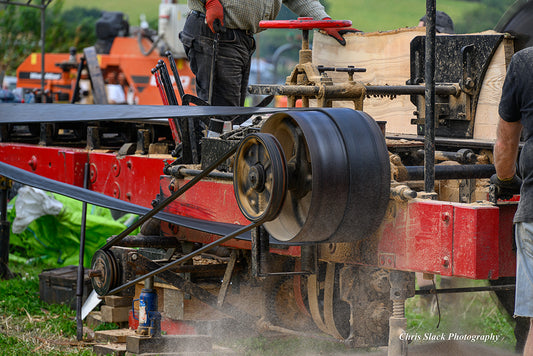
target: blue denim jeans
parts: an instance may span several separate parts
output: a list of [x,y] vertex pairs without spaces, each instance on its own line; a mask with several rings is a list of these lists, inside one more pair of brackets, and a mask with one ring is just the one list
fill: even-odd
[[533,223],[527,222],[520,222],[515,225],[517,252],[516,288],[515,297],[515,307],[514,316],[533,317]]
[[[255,42],[252,35],[243,30],[227,29],[225,33],[220,33],[218,44],[214,82],[212,105],[221,106],[244,106],[244,101],[246,97],[248,81],[252,56],[255,50]],[[209,88],[213,51],[214,35],[205,22],[205,15],[194,11],[188,16],[183,30],[179,35],[185,49],[192,71],[196,77],[196,92],[198,97],[206,101],[209,97]]]

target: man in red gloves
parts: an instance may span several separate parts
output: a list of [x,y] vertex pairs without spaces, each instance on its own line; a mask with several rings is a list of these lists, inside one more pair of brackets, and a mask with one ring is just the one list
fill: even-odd
[[[282,4],[286,6],[300,17],[311,17],[315,19],[331,19],[318,0],[269,0],[251,1],[229,0],[188,0],[188,4],[191,10],[180,36],[190,63],[191,68],[196,77],[196,87],[197,95],[202,99],[208,101],[212,63],[215,63],[213,90],[211,105],[224,106],[243,106],[247,91],[251,60],[256,47],[253,35],[261,31],[258,24],[262,20],[274,20],[280,11]],[[342,35],[349,32],[358,32],[352,28],[332,28],[324,30],[327,34],[335,38],[341,45],[345,45],[345,41]],[[216,50],[216,61],[212,60],[215,37],[218,44]]]

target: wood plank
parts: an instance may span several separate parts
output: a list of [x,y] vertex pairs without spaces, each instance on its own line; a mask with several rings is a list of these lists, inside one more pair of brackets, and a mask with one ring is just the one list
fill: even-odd
[[[354,80],[373,85],[405,85],[410,76],[410,41],[417,36],[425,35],[425,28],[413,28],[405,28],[384,32],[345,34],[346,46],[339,46],[338,42],[328,36],[315,32],[313,44],[313,63],[317,65],[344,67],[349,65],[366,68],[366,73],[355,73]],[[400,96],[393,100],[387,97],[379,98],[371,97],[364,100],[364,110],[376,120],[381,121],[387,121],[387,132],[407,134],[416,134],[416,126],[410,123],[415,107],[410,101],[410,96]],[[329,75],[336,84],[347,80],[347,73],[328,72]],[[349,102],[336,102],[333,106],[348,107],[353,108],[353,104]]]
[[89,74],[92,86],[94,101],[95,104],[108,104],[107,97],[103,75],[100,68],[96,51],[94,46],[92,47],[88,47],[84,49],[84,54],[86,61]]
[[[339,46],[337,42],[328,36],[315,32],[313,44],[313,64],[318,65],[343,67],[351,65],[368,69],[365,73],[355,73],[354,80],[373,85],[404,85],[410,77],[410,42],[415,36],[425,35],[425,29],[415,27],[383,32],[346,34],[346,46]],[[499,118],[497,110],[507,66],[513,53],[513,43],[511,39],[504,39],[496,51],[487,69],[482,86],[478,103],[474,127],[474,139],[487,140],[495,140],[496,126]],[[412,125],[413,111],[417,109],[410,101],[409,96],[400,96],[392,100],[387,97],[379,98],[371,97],[364,100],[364,111],[371,115],[376,121],[387,121],[387,134],[409,134],[416,135],[416,125]],[[327,72],[335,83],[346,81],[348,76],[344,73]],[[354,108],[352,102],[336,102],[334,106]],[[481,34],[494,34],[494,31],[486,31]]]
[[474,128],[474,139],[495,140],[496,136],[496,127],[499,119],[498,110],[499,103],[501,96],[502,88],[506,73],[507,67],[514,52],[514,47],[512,39],[504,39],[496,51],[487,69],[482,85],[475,117]]

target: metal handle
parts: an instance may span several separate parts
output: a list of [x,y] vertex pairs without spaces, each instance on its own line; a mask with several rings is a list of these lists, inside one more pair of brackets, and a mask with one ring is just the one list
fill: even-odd
[[262,28],[274,28],[297,29],[305,30],[318,29],[331,28],[350,27],[353,23],[349,20],[314,20],[310,17],[301,17],[295,20],[264,20],[260,21],[259,26]]

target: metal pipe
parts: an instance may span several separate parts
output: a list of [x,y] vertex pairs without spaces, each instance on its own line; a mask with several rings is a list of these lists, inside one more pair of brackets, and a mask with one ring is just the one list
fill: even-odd
[[434,156],[435,146],[435,58],[436,20],[436,0],[426,0],[426,32],[425,55],[425,121],[425,139],[424,146],[425,152],[424,165],[425,169],[424,180],[425,193],[433,193],[435,184],[435,158]]
[[45,87],[45,11],[46,9],[45,0],[41,0],[41,5],[42,3],[41,10],[41,103],[46,103],[46,97],[44,89]]
[[175,237],[171,236],[164,236],[166,237],[158,236],[147,236],[137,235],[135,236],[128,236],[121,240],[117,245],[123,247],[133,247],[156,248],[164,248],[162,249],[170,248],[174,248],[179,246],[179,241]]
[[452,293],[475,292],[492,291],[510,291],[516,289],[514,284],[509,285],[489,286],[472,287],[456,288],[434,289],[428,289],[416,290],[414,294],[418,295],[441,294]]
[[169,61],[170,66],[174,76],[178,91],[180,97],[180,101],[182,101],[185,94],[177,68],[176,64],[171,51],[167,51],[165,54],[167,57]]
[[159,60],[157,66],[158,69],[159,67],[161,79],[164,87],[164,89],[167,95],[167,99],[169,103],[169,105],[178,105],[178,103],[173,87],[168,70],[164,61],[163,60]]
[[10,182],[8,178],[4,177],[0,177],[0,248],[0,279],[11,279],[13,276],[8,266],[9,260],[9,252],[10,230],[10,223],[7,218],[7,214],[8,192],[10,186]]
[[[251,94],[272,95],[270,94],[287,95],[318,96],[321,87],[316,86],[294,85],[266,85],[255,84],[250,86],[248,90]],[[420,85],[381,86],[373,85],[364,86],[366,95],[421,95],[425,94],[425,87]],[[448,96],[456,96],[460,93],[460,89],[454,85],[439,85],[435,87],[435,95]],[[353,92],[343,92],[338,90],[341,85],[325,87],[327,94],[334,89],[337,90],[332,95],[342,98],[351,99],[355,98]]]
[[[197,176],[202,173],[202,170],[190,169],[183,166],[174,166],[169,169],[169,173],[174,177],[179,178],[183,177],[192,176],[192,177]],[[233,181],[233,173],[221,172],[212,172],[207,175],[208,178],[214,178],[224,180]]]
[[[434,180],[460,179],[477,179],[490,178],[495,172],[494,165],[490,164],[484,165],[455,165],[451,166],[447,165],[438,165],[434,167]],[[408,176],[406,180],[424,180],[425,167],[421,166],[405,166]]]
[[[421,95],[425,94],[426,87],[419,85],[409,85],[393,86],[389,86],[367,85],[365,87],[367,96],[368,95]],[[460,89],[454,85],[435,85],[435,94],[437,95],[446,96],[450,95],[455,96],[460,93]]]
[[[84,286],[84,258],[85,242],[86,232],[87,210],[87,202],[83,202],[82,209],[80,238],[79,263],[77,277],[76,296],[77,306],[76,310],[77,332],[77,340],[80,341],[83,339],[83,330],[82,309]],[[83,187],[88,190],[90,166],[88,162],[86,162],[84,168],[84,180]]]

